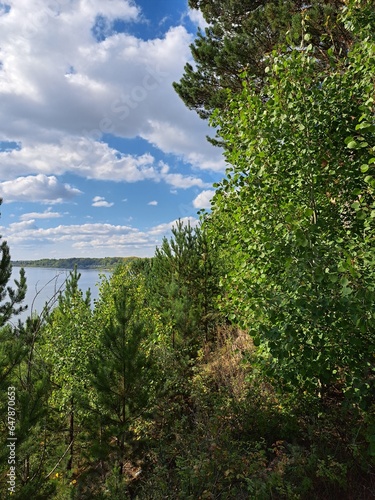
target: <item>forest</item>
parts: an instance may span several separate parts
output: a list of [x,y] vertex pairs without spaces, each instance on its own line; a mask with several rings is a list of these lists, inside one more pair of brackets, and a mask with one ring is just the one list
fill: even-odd
[[212,124],[217,135],[208,139],[223,150],[228,166],[225,176],[216,186],[210,210],[200,212],[200,223],[195,227],[178,222],[150,259],[134,259],[118,265],[111,276],[102,280],[99,298],[92,307],[90,295],[81,293],[77,268],[70,275],[53,311],[17,323],[27,286],[23,269],[13,289],[8,284],[11,274],[10,250],[5,240],[1,242],[0,279],[0,366],[1,410],[0,487],[2,498],[31,499],[281,499],[358,500],[375,498],[375,103],[375,6],[373,0],[287,1],[189,0],[189,7],[200,9],[209,27],[199,31],[191,49],[196,65],[187,64],[181,80],[173,85],[186,105]]
[[136,257],[116,257],[94,258],[80,258],[69,258],[51,259],[47,258],[34,260],[20,260],[11,262],[13,266],[20,267],[30,267],[53,268],[73,270],[75,266],[80,269],[111,269],[120,264],[128,263]]

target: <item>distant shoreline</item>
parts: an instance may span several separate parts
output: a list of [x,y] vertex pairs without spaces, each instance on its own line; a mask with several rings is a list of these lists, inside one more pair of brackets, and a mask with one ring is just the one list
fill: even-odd
[[76,258],[54,259],[24,260],[17,260],[11,262],[14,267],[55,268],[64,269],[74,269],[75,266],[80,269],[95,269],[97,270],[112,269],[118,265],[133,261],[140,257],[106,257],[104,258]]

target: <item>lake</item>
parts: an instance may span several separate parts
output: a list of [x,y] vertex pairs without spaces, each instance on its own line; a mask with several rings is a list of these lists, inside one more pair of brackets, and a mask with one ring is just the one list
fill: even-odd
[[[33,311],[41,313],[46,303],[55,297],[59,290],[64,290],[64,283],[70,271],[66,269],[27,267],[25,270],[27,282],[27,292],[24,304],[28,306],[28,310],[16,317],[11,320],[14,324],[18,319],[25,320]],[[92,269],[86,269],[82,270],[78,269],[78,272],[82,274],[79,283],[79,287],[85,293],[89,288],[91,291],[91,297],[92,301],[98,298],[99,292],[98,284],[100,284],[100,275],[110,276],[111,272],[100,271]],[[19,278],[19,267],[13,266],[12,278],[9,283],[12,287],[14,285],[13,280]]]

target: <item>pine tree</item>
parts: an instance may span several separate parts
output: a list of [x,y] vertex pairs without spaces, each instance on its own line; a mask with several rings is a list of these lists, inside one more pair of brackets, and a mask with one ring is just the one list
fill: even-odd
[[194,228],[189,224],[185,224],[180,219],[172,229],[172,236],[170,240],[164,237],[161,247],[156,249],[152,264],[152,270],[150,278],[151,300],[164,319],[164,323],[171,328],[172,340],[173,347],[191,346],[193,353],[207,337],[213,323],[214,297],[217,292],[218,276],[214,253],[205,235],[198,226]]
[[28,317],[24,324],[19,323],[15,332],[17,341],[21,348],[24,355],[21,362],[9,382],[15,386],[17,415],[16,431],[17,435],[17,469],[19,498],[32,498],[39,499],[50,498],[55,489],[54,485],[49,481],[47,476],[51,460],[54,460],[54,445],[55,435],[51,428],[49,399],[51,394],[51,382],[50,377],[51,367],[41,358],[39,347],[40,339],[44,325],[40,317]]
[[[98,433],[100,440],[97,449],[100,457],[109,457],[111,463],[117,465],[121,477],[123,473],[125,461],[131,457],[133,448],[138,441],[134,433],[134,423],[146,410],[150,392],[150,365],[143,345],[150,332],[150,325],[145,323],[139,300],[139,289],[136,278],[131,278],[118,288],[114,285],[111,297],[103,293],[97,309],[100,335],[97,351],[90,361],[91,373],[91,383],[97,392],[94,412],[96,412],[100,426]],[[111,312],[109,318],[106,314],[106,307],[110,308]]]
[[179,82],[174,83],[175,90],[190,109],[194,109],[204,119],[208,118],[216,108],[224,109],[228,89],[237,92],[241,92],[243,82],[242,73],[246,70],[248,77],[259,89],[263,87],[268,56],[277,46],[286,45],[290,49],[300,44],[306,34],[310,42],[317,50],[317,56],[324,65],[330,65],[329,48],[335,56],[345,56],[352,40],[352,36],[339,19],[339,14],[346,3],[339,0],[313,0],[307,4],[301,0],[282,2],[278,0],[224,0],[219,2],[215,0],[189,0],[189,7],[196,9],[200,9],[209,25],[204,32],[199,30],[195,42],[190,46],[195,65],[186,64],[184,74]]
[[[10,408],[6,406],[7,402],[5,397],[1,402],[1,412],[4,416],[11,411],[10,417],[14,417],[16,442],[16,498],[48,498],[53,489],[51,484],[47,484],[45,476],[46,470],[48,431],[47,427],[48,397],[50,393],[49,372],[48,368],[37,352],[37,347],[42,327],[41,319],[37,317],[29,318],[23,324],[20,320],[16,327],[9,321],[27,308],[21,305],[26,293],[26,283],[25,272],[21,268],[19,280],[15,280],[15,289],[8,285],[12,272],[10,250],[5,240],[0,246],[0,383],[1,394],[6,394],[10,389],[14,395],[14,403]],[[8,459],[4,454],[7,448],[1,451],[0,462],[5,465],[9,473]],[[0,425],[1,434],[8,434],[8,429],[4,420]],[[1,484],[5,477],[3,465],[0,470]],[[8,488],[2,483],[0,489],[5,492]]]
[[[12,269],[10,252],[9,247],[6,241],[2,241],[0,247],[0,327],[4,326],[9,321],[11,317],[19,314],[27,308],[20,305],[25,298],[27,286],[24,269],[20,269],[20,276],[19,280],[15,280],[16,289],[14,289],[10,286],[8,284],[12,274]],[[0,199],[0,206],[2,203],[2,199]]]

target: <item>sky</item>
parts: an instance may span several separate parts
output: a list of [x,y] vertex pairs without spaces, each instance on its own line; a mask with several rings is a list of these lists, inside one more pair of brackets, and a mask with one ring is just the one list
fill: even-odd
[[186,62],[192,62],[189,45],[194,41],[198,27],[204,27],[204,20],[198,11],[189,10],[186,0],[7,0],[0,3],[0,196],[4,199],[1,207],[0,234],[9,243],[12,260],[69,257],[152,256],[165,235],[169,238],[171,226],[180,218],[194,225],[198,220],[197,210],[209,207],[214,191],[212,185],[223,177],[225,166],[221,151],[205,139],[215,132],[192,111],[188,110],[173,88],[172,83],[180,80]]

